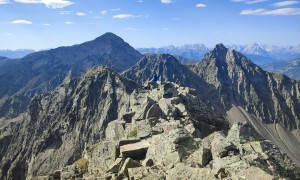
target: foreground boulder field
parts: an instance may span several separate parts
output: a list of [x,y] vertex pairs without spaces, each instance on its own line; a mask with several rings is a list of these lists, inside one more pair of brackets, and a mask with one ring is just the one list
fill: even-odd
[[[248,124],[234,123],[228,131],[222,130],[229,126],[223,119],[214,115],[201,101],[196,95],[194,89],[179,86],[173,83],[163,83],[153,90],[134,90],[130,97],[128,111],[117,119],[108,124],[101,141],[91,146],[86,147],[80,158],[73,164],[59,169],[49,176],[40,176],[39,179],[154,179],[165,179],[169,180],[178,179],[268,179],[278,178],[295,179],[300,178],[300,170],[285,154],[281,154],[278,148],[269,141],[264,139]],[[211,119],[209,121],[200,121],[198,126],[194,122],[196,113],[199,117]]]

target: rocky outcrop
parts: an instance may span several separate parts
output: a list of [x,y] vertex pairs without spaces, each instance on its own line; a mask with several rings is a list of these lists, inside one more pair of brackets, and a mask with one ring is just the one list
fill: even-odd
[[[4,133],[0,139],[1,148],[8,147],[1,152],[1,179],[7,177],[12,177],[18,179],[30,178],[38,175],[46,174],[65,165],[72,163],[79,158],[82,152],[86,146],[92,145],[101,140],[108,123],[113,120],[119,118],[121,113],[126,113],[125,106],[130,95],[137,86],[134,82],[128,80],[120,76],[111,70],[103,67],[96,67],[87,72],[85,76],[80,79],[74,79],[64,83],[58,88],[55,91],[38,96],[31,101],[29,109],[22,118],[23,123],[16,128],[8,129]],[[8,137],[10,141],[5,140]]]
[[190,68],[201,77],[204,81],[213,86],[217,93],[218,99],[211,97],[210,98],[218,107],[223,106],[226,112],[227,119],[232,122],[238,121],[243,122],[247,121],[251,123],[255,129],[266,138],[271,140],[300,165],[300,141],[299,137],[300,133],[299,127],[300,117],[300,83],[283,75],[270,73],[263,70],[241,54],[231,49],[228,49],[219,43],[213,51],[208,54],[203,60]]

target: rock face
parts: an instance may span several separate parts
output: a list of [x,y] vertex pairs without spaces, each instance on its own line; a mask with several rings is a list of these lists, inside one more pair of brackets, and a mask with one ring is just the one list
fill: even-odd
[[37,94],[44,93],[57,87],[67,78],[78,77],[86,73],[86,71],[92,67],[101,65],[109,67],[118,72],[122,71],[129,68],[142,58],[142,55],[125,42],[119,37],[111,33],[107,33],[91,41],[68,47],[61,47],[54,49],[33,53],[21,59],[17,59],[12,61],[6,61],[0,64],[0,84],[2,84],[0,88],[0,117],[16,117],[19,113],[24,111],[27,107],[27,101],[20,105],[18,103],[18,99],[15,103],[14,98],[30,98]]
[[300,145],[299,133],[300,105],[300,83],[283,75],[275,74],[264,71],[259,67],[254,64],[244,56],[233,50],[225,48],[222,44],[218,44],[215,49],[204,58],[204,60],[193,66],[192,70],[196,73],[209,84],[214,86],[219,95],[220,103],[223,109],[227,110],[228,119],[235,122],[237,116],[246,116],[246,120],[250,122],[256,129],[268,139],[270,139],[280,147],[283,151],[287,153],[300,165]]
[[10,132],[7,130],[5,137],[1,137],[0,141],[1,147],[9,147],[4,151],[0,155],[2,172],[0,177],[11,177],[18,179],[30,178],[37,175],[45,174],[64,165],[71,163],[78,159],[86,146],[94,144],[100,140],[108,123],[113,120],[118,118],[120,113],[125,112],[125,105],[132,91],[137,88],[135,83],[120,76],[111,70],[101,67],[92,68],[82,79],[76,79],[66,82],[56,89],[55,91],[38,96],[31,101],[29,108],[22,118],[24,119],[22,124]]
[[151,70],[156,69],[160,81],[165,82],[170,81],[168,82],[173,82],[179,85],[196,88],[201,81],[199,77],[188,69],[188,68],[180,63],[174,56],[167,54],[161,54],[159,55],[153,54],[144,57],[135,65],[121,74],[126,77],[133,80],[138,83],[141,84],[145,83],[149,78],[151,74]]

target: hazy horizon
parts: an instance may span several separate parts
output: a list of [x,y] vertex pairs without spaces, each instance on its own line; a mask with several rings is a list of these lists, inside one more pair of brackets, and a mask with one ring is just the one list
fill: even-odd
[[62,46],[69,46],[91,40],[107,32],[112,32],[119,36],[135,48],[152,47],[156,48],[170,45],[179,46],[187,44],[204,44],[209,47],[213,47],[220,42],[226,45],[235,44],[251,44],[255,42],[261,44],[270,44],[279,46],[294,45],[300,45],[300,1],[256,0],[228,0],[222,1],[210,0],[136,0],[128,1],[112,0],[108,1],[98,0],[85,1],[81,0],[74,1],[66,0],[0,0],[0,42],[0,49],[32,49],[37,50],[50,49]]

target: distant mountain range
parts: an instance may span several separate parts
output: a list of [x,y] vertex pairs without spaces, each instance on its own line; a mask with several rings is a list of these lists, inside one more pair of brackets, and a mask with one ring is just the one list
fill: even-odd
[[[260,66],[272,63],[277,61],[291,59],[300,57],[300,45],[294,46],[281,46],[261,44],[254,43],[247,45],[226,45],[227,48],[231,48],[235,50],[240,52],[245,55],[255,63]],[[208,47],[203,44],[192,44],[194,45],[172,46],[166,46],[159,48],[138,48],[137,50],[143,53],[149,52],[150,53],[162,54],[166,53],[190,59],[192,63],[196,60],[199,61],[203,58],[205,54],[206,54],[213,49]],[[188,64],[191,63],[188,61],[184,61]]]
[[264,69],[268,71],[281,73],[286,75],[294,79],[299,80],[300,80],[300,58],[296,58],[298,59],[295,59],[283,61],[276,62],[268,65],[263,66]]
[[0,50],[0,56],[6,57],[12,59],[22,58],[27,55],[36,51],[29,49],[19,49],[17,50]]

